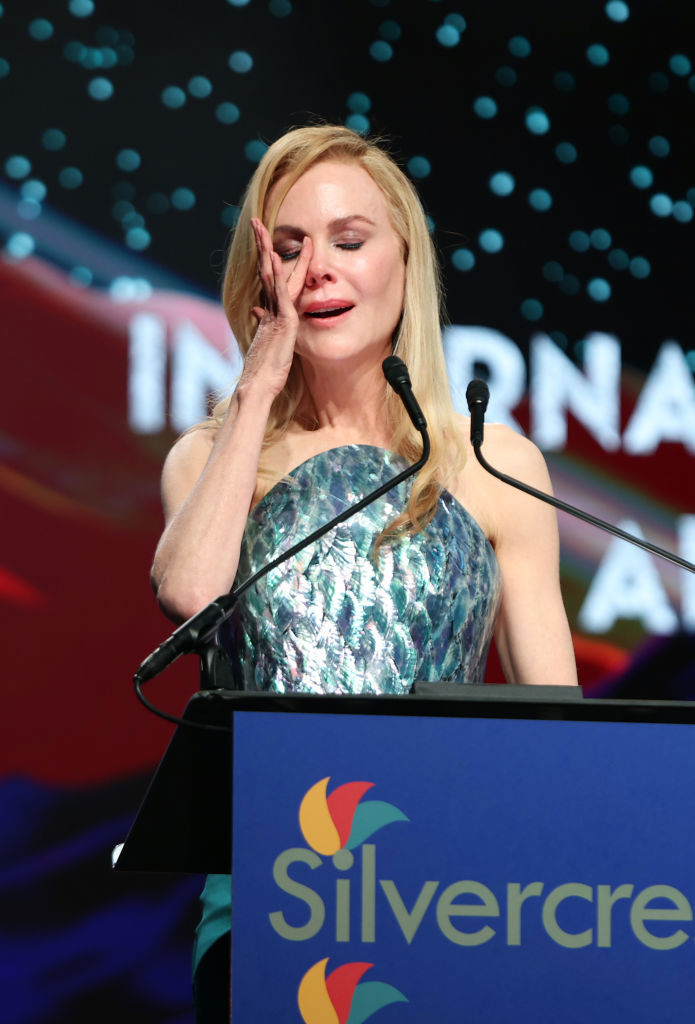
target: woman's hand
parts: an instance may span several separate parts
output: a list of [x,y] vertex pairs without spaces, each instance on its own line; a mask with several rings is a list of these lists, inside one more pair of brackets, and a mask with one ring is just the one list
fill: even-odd
[[262,383],[274,397],[284,386],[292,363],[299,322],[296,303],[302,291],[312,254],[312,243],[309,237],[304,238],[298,256],[293,260],[289,271],[273,248],[271,239],[267,229],[260,219],[253,218],[251,222],[258,252],[258,271],[263,290],[264,307],[252,307],[252,312],[258,321],[259,326],[246,358],[244,370],[239,385],[241,389],[253,383]]

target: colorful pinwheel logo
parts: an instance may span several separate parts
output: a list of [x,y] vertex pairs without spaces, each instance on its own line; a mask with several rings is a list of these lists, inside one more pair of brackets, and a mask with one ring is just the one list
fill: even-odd
[[327,958],[316,963],[306,973],[299,984],[298,997],[299,1009],[305,1024],[361,1024],[383,1007],[396,1002],[408,1002],[407,998],[391,985],[376,981],[360,983],[362,976],[374,965],[369,963],[349,962],[337,968],[326,977]]
[[308,845],[322,856],[331,856],[343,849],[352,850],[368,839],[380,828],[397,821],[408,821],[407,816],[392,804],[381,801],[370,801],[360,802],[363,794],[375,784],[368,782],[352,782],[339,786],[328,795],[326,790],[331,777],[326,777],[310,788],[302,799],[299,810],[299,820],[302,833]]

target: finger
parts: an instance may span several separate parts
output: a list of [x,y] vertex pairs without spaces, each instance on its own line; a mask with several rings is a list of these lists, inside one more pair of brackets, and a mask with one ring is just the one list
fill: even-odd
[[262,320],[265,314],[265,310],[261,307],[253,306],[251,309],[251,313],[256,319],[259,324]]
[[308,270],[313,253],[313,244],[310,236],[304,236],[301,249],[288,280],[288,288],[291,300],[295,302],[304,287]]
[[269,234],[260,220],[254,218],[251,222],[254,232],[258,256],[258,273],[261,281],[266,308],[276,312],[277,304],[275,285],[276,283],[272,260],[272,248]]

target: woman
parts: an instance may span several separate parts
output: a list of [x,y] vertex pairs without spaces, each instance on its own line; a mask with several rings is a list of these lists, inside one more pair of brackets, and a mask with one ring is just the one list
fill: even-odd
[[[162,608],[175,621],[184,620],[257,568],[420,455],[421,439],[382,376],[381,361],[393,351],[405,361],[429,427],[433,453],[409,490],[404,484],[270,575],[247,598],[227,636],[241,684],[253,688],[323,692],[406,692],[415,678],[481,682],[492,632],[509,683],[576,683],[572,645],[559,589],[557,524],[553,510],[485,474],[471,453],[465,421],[451,407],[441,346],[437,265],[421,206],[411,184],[383,150],[343,127],[322,126],[291,131],[268,149],[248,187],[228,259],[223,295],[228,318],[246,361],[233,397],[217,406],[212,419],[180,438],[165,462],[162,491],[167,525],[156,553],[151,577]],[[500,425],[486,429],[486,453],[492,463],[544,490],[550,487],[543,459],[531,443]],[[228,921],[228,890],[217,876],[207,886],[198,952],[204,952]]]

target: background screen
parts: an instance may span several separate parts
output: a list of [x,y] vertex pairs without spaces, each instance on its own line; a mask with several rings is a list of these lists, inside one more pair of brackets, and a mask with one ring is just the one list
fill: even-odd
[[[488,378],[492,395],[489,417],[527,432],[545,453],[557,495],[695,561],[692,460],[695,444],[695,349],[691,292],[695,197],[695,13],[683,2],[629,4],[419,0],[190,0],[173,5],[157,0],[9,0],[0,4],[0,298],[3,330],[0,596],[3,606],[5,688],[2,775],[4,936],[12,1021],[189,1021],[188,951],[198,880],[123,881],[108,874],[108,850],[122,838],[171,730],[137,705],[129,681],[138,663],[170,631],[149,590],[148,568],[161,526],[158,485],[162,459],[178,432],[204,416],[212,393],[230,388],[240,367],[217,297],[224,254],[246,182],[269,142],[290,126],[324,119],[383,136],[419,190],[442,261],[449,321],[443,336],[454,401],[464,411],[467,380],[477,374]],[[687,696],[694,689],[695,578],[561,514],[562,580],[582,684],[589,695]],[[151,687],[153,698],[177,713],[198,683],[195,659],[187,659]],[[494,654],[488,680],[502,681]]]

